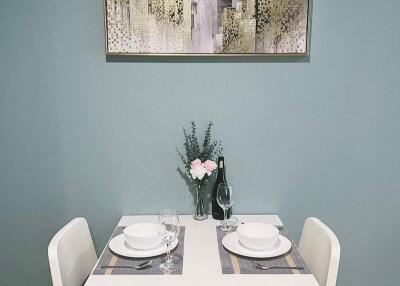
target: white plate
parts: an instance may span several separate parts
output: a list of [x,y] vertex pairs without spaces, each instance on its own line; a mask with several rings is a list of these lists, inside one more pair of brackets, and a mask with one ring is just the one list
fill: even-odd
[[291,241],[285,237],[279,234],[279,239],[275,246],[271,248],[263,250],[256,250],[250,249],[242,245],[239,240],[237,233],[234,232],[227,235],[222,239],[222,243],[225,248],[232,252],[243,256],[255,258],[270,258],[282,255],[288,252],[291,248]]
[[[166,253],[167,249],[165,244],[161,244],[154,248],[142,250],[143,249],[136,249],[131,247],[125,242],[124,235],[120,234],[112,239],[109,244],[109,247],[111,251],[117,254],[125,257],[136,258],[144,258],[156,256]],[[178,238],[171,244],[170,248],[171,250],[177,247],[178,243]]]

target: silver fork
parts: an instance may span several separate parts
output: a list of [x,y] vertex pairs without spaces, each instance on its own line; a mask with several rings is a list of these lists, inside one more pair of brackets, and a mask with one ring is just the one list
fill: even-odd
[[101,266],[102,269],[112,268],[115,269],[122,268],[126,269],[126,268],[130,269],[134,269],[139,270],[143,269],[151,265],[152,265],[152,260],[148,260],[143,262],[142,262],[137,265],[121,266],[110,266],[104,265],[106,266]]
[[300,270],[304,270],[304,267],[299,267],[283,266],[265,266],[259,263],[254,262],[255,267],[256,267],[262,270],[279,269],[285,269]]

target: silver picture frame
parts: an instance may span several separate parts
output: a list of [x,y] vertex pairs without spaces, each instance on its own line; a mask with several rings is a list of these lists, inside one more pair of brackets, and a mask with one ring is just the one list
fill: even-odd
[[[214,53],[184,52],[180,53],[170,52],[145,52],[113,51],[110,50],[109,39],[109,24],[107,6],[107,1],[124,1],[128,2],[133,1],[142,1],[140,0],[103,0],[104,18],[105,42],[105,53],[107,57],[111,57],[115,56],[118,57],[122,56],[137,57],[222,57],[220,58],[229,57],[309,57],[310,53],[311,29],[312,0],[304,0],[307,6],[306,12],[306,16],[305,41],[305,48],[303,52],[282,52],[270,53],[272,52],[264,53],[257,52],[247,53],[239,53],[235,52],[229,53],[220,53],[222,52]],[[281,0],[274,0],[279,1]]]

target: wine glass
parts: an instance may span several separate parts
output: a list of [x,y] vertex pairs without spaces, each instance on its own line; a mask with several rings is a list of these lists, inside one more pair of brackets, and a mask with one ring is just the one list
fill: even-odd
[[224,220],[222,225],[221,228],[223,231],[228,231],[232,230],[232,226],[230,226],[227,222],[227,212],[232,205],[233,205],[232,194],[232,185],[228,183],[221,183],[218,185],[217,192],[217,201],[220,206],[224,211]]
[[159,213],[157,222],[158,226],[157,228],[158,234],[163,242],[166,244],[167,254],[166,261],[160,264],[159,269],[165,272],[171,272],[177,269],[179,264],[179,258],[170,255],[170,248],[171,244],[174,240],[178,238],[180,230],[180,225],[179,218],[176,211],[172,210],[164,210]]

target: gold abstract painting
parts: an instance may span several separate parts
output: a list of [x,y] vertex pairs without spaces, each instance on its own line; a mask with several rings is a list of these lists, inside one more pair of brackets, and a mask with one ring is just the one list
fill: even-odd
[[309,0],[304,0],[105,0],[106,50],[107,55],[207,55],[303,55],[307,54],[309,21]]

